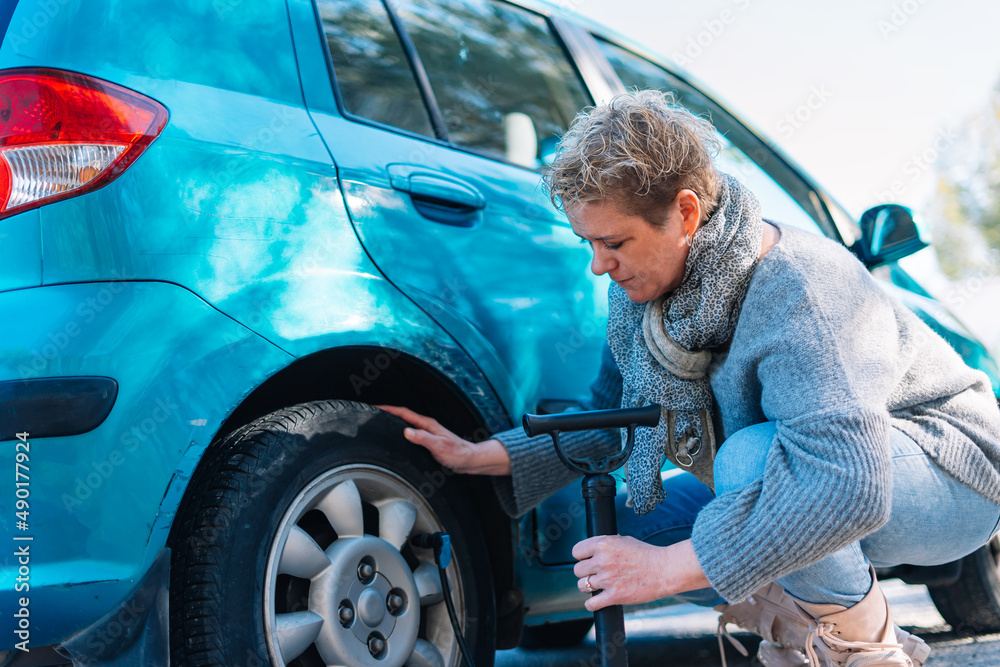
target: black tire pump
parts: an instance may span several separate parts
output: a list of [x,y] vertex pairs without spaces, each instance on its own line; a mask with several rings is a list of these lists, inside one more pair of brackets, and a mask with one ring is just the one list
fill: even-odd
[[[585,503],[587,533],[589,537],[600,535],[617,535],[615,507],[616,483],[609,473],[623,466],[633,449],[635,428],[639,426],[657,426],[660,415],[660,405],[653,404],[638,408],[586,411],[547,415],[523,415],[523,429],[528,436],[551,435],[556,452],[562,462],[573,471],[583,475],[582,492]],[[624,447],[616,454],[588,460],[569,456],[561,447],[558,436],[560,432],[613,429],[627,428],[627,438]],[[627,667],[628,663],[622,606],[616,605],[595,611],[595,633],[602,667]]]

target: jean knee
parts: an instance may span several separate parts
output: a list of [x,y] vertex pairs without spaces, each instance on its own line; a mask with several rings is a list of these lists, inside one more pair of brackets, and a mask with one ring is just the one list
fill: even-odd
[[[669,475],[663,482],[665,494],[663,501],[648,513],[641,516],[637,515],[633,509],[625,506],[626,497],[620,493],[616,498],[616,511],[619,535],[634,537],[643,541],[663,542],[660,546],[686,539],[690,536],[690,531],[700,510],[715,498],[710,489],[690,473]],[[680,537],[670,537],[679,533]]]
[[717,495],[746,486],[763,475],[768,454],[776,432],[776,425],[772,422],[765,422],[741,429],[725,440],[717,453],[713,469],[715,490]]

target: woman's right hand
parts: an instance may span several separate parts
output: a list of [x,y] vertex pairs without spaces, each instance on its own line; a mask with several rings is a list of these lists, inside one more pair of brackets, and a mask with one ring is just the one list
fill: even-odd
[[511,472],[509,456],[500,441],[493,439],[475,443],[463,439],[441,425],[436,419],[419,414],[408,408],[399,406],[376,405],[374,406],[401,418],[413,427],[404,429],[404,437],[411,442],[425,447],[440,464],[457,472],[467,474],[496,475],[509,475]]

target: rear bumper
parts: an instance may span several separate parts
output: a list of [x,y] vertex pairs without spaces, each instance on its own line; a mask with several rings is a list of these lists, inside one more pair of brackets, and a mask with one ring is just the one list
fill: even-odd
[[[55,285],[0,293],[0,388],[0,411],[12,421],[4,424],[4,437],[26,432],[24,446],[17,440],[0,444],[0,506],[11,508],[18,498],[28,501],[23,526],[13,510],[0,514],[0,525],[9,536],[28,539],[9,542],[0,559],[0,609],[30,609],[30,643],[36,646],[60,643],[117,607],[151,567],[163,547],[189,477],[223,422],[244,396],[293,358],[176,284],[149,281]],[[16,622],[9,614],[0,623],[0,650],[14,645]],[[29,554],[20,561],[14,548],[27,545]],[[15,471],[22,473],[18,487]]]

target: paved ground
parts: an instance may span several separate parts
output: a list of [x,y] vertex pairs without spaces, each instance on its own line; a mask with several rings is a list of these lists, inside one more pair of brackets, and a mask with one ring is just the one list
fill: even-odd
[[[657,610],[643,611],[625,616],[630,667],[721,667],[718,644],[714,634],[718,616],[716,612],[693,606],[686,605]],[[924,638],[932,647],[932,655],[924,667],[1000,667],[1000,634],[961,639],[955,637],[933,606],[924,586],[908,586],[894,579],[883,584],[897,623]],[[497,652],[495,667],[600,667],[592,630],[586,640],[578,648],[557,650],[528,650],[520,649]],[[731,667],[759,666],[758,661],[742,657],[726,642],[726,663]],[[756,645],[753,635],[737,634],[753,655]]]

